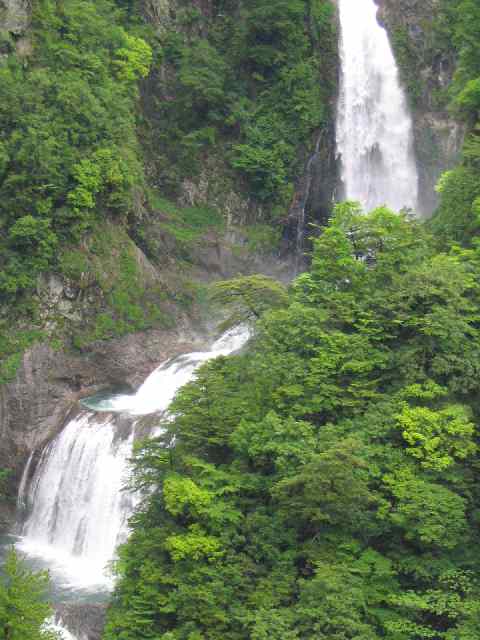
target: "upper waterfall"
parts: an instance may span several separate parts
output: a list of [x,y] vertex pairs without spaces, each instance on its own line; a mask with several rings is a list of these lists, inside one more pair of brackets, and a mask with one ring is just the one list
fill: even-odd
[[341,35],[340,46],[341,66],[340,92],[337,119],[337,154],[340,159],[343,190],[342,197],[360,202],[367,211],[384,204],[395,210],[405,208],[416,209],[418,192],[418,177],[413,148],[413,127],[404,92],[401,86],[397,67],[386,31],[378,23],[376,18],[377,8],[373,0],[339,0]]

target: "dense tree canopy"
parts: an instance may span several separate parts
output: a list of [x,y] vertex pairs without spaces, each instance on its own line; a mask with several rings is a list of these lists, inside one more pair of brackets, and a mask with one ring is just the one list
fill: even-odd
[[56,632],[48,628],[46,621],[52,614],[52,609],[48,601],[49,575],[45,572],[33,573],[13,549],[6,556],[0,580],[0,639],[5,640],[61,640]]
[[46,0],[36,3],[33,19],[34,56],[10,55],[0,66],[0,225],[3,231],[0,242],[0,295],[1,299],[34,285],[36,275],[53,263],[58,240],[75,240],[97,220],[99,210],[126,213],[132,185],[142,183],[142,169],[138,159],[134,104],[137,79],[148,74],[152,51],[144,41],[129,34],[120,25],[118,13],[112,0],[96,2],[77,0],[60,4]]
[[480,606],[478,516],[478,449],[480,333],[478,318],[480,264],[476,249],[435,252],[435,242],[418,223],[381,208],[365,216],[354,203],[339,206],[329,226],[314,244],[311,269],[293,282],[287,303],[264,312],[247,354],[209,362],[173,402],[174,418],[163,437],[145,444],[137,453],[135,482],[147,493],[133,520],[133,536],[121,551],[117,569],[120,579],[109,616],[105,639],[212,639],[323,638],[327,640],[472,640],[480,634]]

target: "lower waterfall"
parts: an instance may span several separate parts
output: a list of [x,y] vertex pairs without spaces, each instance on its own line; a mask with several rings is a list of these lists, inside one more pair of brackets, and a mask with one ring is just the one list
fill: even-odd
[[85,640],[82,638],[77,638],[64,627],[61,621],[56,621],[55,618],[47,621],[46,625],[45,625],[48,630],[55,632],[60,636],[61,640]]
[[83,411],[71,420],[62,431],[42,452],[31,480],[27,481],[32,460],[28,461],[21,485],[22,493],[19,497],[19,503],[24,503],[28,516],[22,527],[18,548],[30,557],[42,559],[48,563],[53,579],[76,588],[91,590],[112,588],[112,578],[107,566],[115,558],[115,549],[128,535],[128,519],[132,512],[135,500],[131,493],[122,490],[129,476],[129,465],[139,416],[166,411],[177,390],[192,379],[195,371],[201,364],[211,359],[237,351],[246,343],[250,335],[248,328],[240,327],[226,332],[208,351],[191,353],[166,362],[150,375],[135,395],[116,395],[106,400],[88,403],[98,411]]
[[36,556],[41,556],[53,562],[56,569],[62,571],[76,586],[104,585],[108,579],[105,567],[113,557],[115,548],[125,536],[128,516],[131,511],[132,500],[128,492],[122,492],[122,487],[127,478],[128,460],[132,452],[134,429],[132,424],[127,434],[117,435],[114,421],[109,417],[98,416],[92,412],[85,412],[70,421],[62,432],[43,452],[28,493],[27,501],[32,507],[32,511],[23,528],[24,539],[21,545],[23,551]]

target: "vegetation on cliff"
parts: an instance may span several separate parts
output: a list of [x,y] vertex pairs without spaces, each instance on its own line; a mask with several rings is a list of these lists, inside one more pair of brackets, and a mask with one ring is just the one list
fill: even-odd
[[463,151],[461,164],[443,176],[438,186],[441,199],[440,207],[434,219],[432,228],[440,238],[453,238],[459,242],[469,244],[473,243],[480,230],[480,5],[473,0],[458,0],[449,3],[452,33],[452,43],[457,53],[458,63],[454,80],[450,89],[451,107],[459,118],[464,121],[467,129],[467,136]]
[[[459,65],[450,93],[436,97],[463,118],[469,130],[461,165],[444,175],[439,184],[441,206],[429,226],[381,208],[366,216],[355,203],[341,204],[323,234],[314,240],[310,269],[295,280],[289,290],[257,275],[217,285],[213,298],[233,309],[229,321],[256,320],[256,334],[246,353],[209,362],[177,396],[163,436],[143,444],[136,454],[134,484],[145,496],[132,521],[132,536],[119,552],[118,578],[104,640],[297,640],[475,640],[480,636],[479,459],[480,381],[480,140],[480,10],[475,0],[444,0],[432,46],[455,50]],[[263,205],[268,224],[284,214],[303,155],[314,134],[327,125],[334,43],[330,3],[322,0],[224,1],[208,3],[209,11],[178,1],[172,27],[155,32],[139,19],[139,2],[75,0],[64,3],[42,0],[37,3],[32,32],[35,57],[12,54],[0,64],[0,270],[0,299],[27,316],[32,310],[30,294],[43,271],[57,270],[80,285],[91,276],[100,282],[105,304],[77,343],[121,335],[158,321],[155,304],[165,292],[147,291],[136,275],[135,241],[153,256],[158,247],[133,207],[137,187],[151,212],[163,212],[162,227],[174,238],[176,255],[184,260],[203,231],[223,224],[212,208],[184,208],[159,197],[178,198],[180,183],[198,174],[206,158],[217,153],[245,190]],[[30,329],[0,336],[0,380],[13,376],[21,351],[39,336]],[[152,80],[143,89],[144,116],[139,127],[148,173],[137,137],[138,81],[152,70]],[[396,33],[396,48],[407,47],[406,33]],[[49,612],[34,605],[34,625]],[[6,569],[17,572],[13,555]]]
[[[293,195],[294,183],[299,174],[300,148],[312,146],[312,134],[327,126],[330,115],[329,102],[334,90],[336,66],[336,42],[332,3],[328,0],[275,0],[261,3],[250,0],[235,2],[212,2],[208,13],[186,2],[179,2],[176,18],[176,27],[159,36],[160,58],[153,75],[156,110],[150,118],[147,146],[154,145],[156,170],[164,190],[175,195],[183,179],[199,171],[205,155],[215,151],[246,179],[249,195],[256,197],[271,214],[284,215]],[[161,65],[164,73],[155,75]]]
[[[444,174],[438,182],[439,207],[434,215],[431,228],[440,242],[448,242],[453,239],[461,243],[472,243],[480,229],[480,26],[480,7],[476,0],[435,0],[431,2],[413,2],[409,11],[403,2],[382,2],[397,60],[414,111],[429,111],[434,122],[437,115],[444,116],[449,113],[451,127],[458,120],[466,132],[466,138],[459,163]],[[420,168],[435,167],[442,152],[429,138],[435,138],[435,132],[432,128],[426,136],[424,131],[418,131],[417,150],[420,156]],[[451,134],[455,137],[455,132],[446,131],[447,138]]]
[[141,39],[127,33],[119,23],[119,14],[112,1],[91,2],[78,0],[59,6],[54,2],[43,0],[35,5],[32,32],[34,57],[9,56],[0,67],[0,120],[2,132],[0,147],[0,220],[2,225],[0,287],[2,300],[35,286],[37,275],[55,263],[61,243],[76,242],[105,214],[125,216],[129,209],[133,185],[142,186],[142,169],[136,134],[135,102],[137,94],[136,80],[148,73],[152,55],[149,46]]
[[[87,234],[102,232],[106,219],[124,227],[132,207],[134,188],[141,188],[144,182],[141,155],[136,133],[137,80],[148,74],[152,56],[150,45],[124,28],[122,14],[112,0],[75,0],[60,5],[49,0],[41,0],[33,5],[32,26],[22,48],[8,34],[2,48],[7,51],[0,62],[0,296],[2,310],[0,321],[0,383],[12,378],[25,348],[42,336],[42,322],[37,313],[41,295],[35,296],[41,272],[56,271],[69,278],[81,290],[88,279]],[[128,299],[122,310],[130,309],[136,301]]]
[[[132,522],[133,534],[121,551],[117,569],[120,578],[110,612],[105,639],[162,638],[166,640],[298,638],[420,640],[472,640],[480,634],[478,446],[480,339],[478,312],[480,301],[480,257],[477,248],[463,249],[453,246],[438,253],[435,241],[420,224],[382,208],[365,216],[353,202],[339,206],[330,225],[314,243],[311,269],[294,281],[287,301],[264,313],[248,353],[215,361],[201,368],[196,380],[181,390],[172,408],[174,416],[163,436],[144,445],[137,454],[135,483],[146,495]],[[240,284],[234,281],[230,292],[236,295]]]
[[[168,313],[177,302],[189,298],[189,291],[173,292],[162,282],[147,282],[138,263],[137,244],[161,270],[166,264],[191,262],[191,249],[208,230],[222,228],[222,214],[203,201],[199,206],[176,206],[184,180],[195,180],[209,156],[223,166],[221,177],[247,201],[256,202],[264,219],[249,220],[265,230],[275,218],[275,230],[262,235],[278,242],[297,179],[315,134],[328,125],[329,100],[334,90],[336,44],[332,5],[329,0],[276,0],[272,2],[209,2],[200,8],[187,1],[164,3],[159,24],[147,22],[145,2],[114,0],[73,0],[66,3],[41,0],[33,4],[32,26],[24,38],[0,32],[0,294],[0,383],[13,378],[24,349],[40,338],[63,339],[76,346],[169,322]],[[56,273],[73,292],[68,313],[51,318],[43,308],[46,296],[39,275]],[[110,267],[113,259],[121,267],[116,274]]]

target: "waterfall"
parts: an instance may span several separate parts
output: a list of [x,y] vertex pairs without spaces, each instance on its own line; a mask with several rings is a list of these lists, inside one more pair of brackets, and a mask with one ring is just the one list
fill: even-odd
[[298,213],[296,237],[295,268],[296,273],[299,274],[304,262],[304,257],[303,253],[304,247],[307,206],[311,191],[313,179],[313,165],[319,155],[321,142],[322,142],[323,130],[317,137],[314,152],[310,155],[305,168],[305,183],[302,197],[298,207]]
[[[53,632],[57,634],[61,640],[81,640],[75,637],[71,632],[66,629],[61,620],[56,620],[54,617],[46,621],[45,630]],[[82,640],[86,640],[84,637]]]
[[30,514],[23,526],[20,549],[32,557],[48,560],[55,579],[79,588],[111,587],[112,583],[107,567],[115,555],[115,549],[128,535],[128,520],[136,502],[130,492],[121,491],[128,477],[138,416],[166,411],[177,390],[191,380],[196,369],[207,360],[236,351],[249,339],[249,330],[243,326],[229,331],[216,342],[209,351],[192,353],[166,362],[153,372],[135,395],[121,395],[91,404],[97,411],[84,411],[72,419],[63,430],[43,451],[32,478],[27,489],[31,457],[25,470],[21,502],[26,504]]
[[29,457],[26,465],[24,469],[18,491],[17,502],[17,509],[19,513],[25,510],[27,501],[27,490],[30,472],[31,467],[34,457],[35,451],[32,451]]
[[166,410],[177,392],[181,387],[191,380],[196,369],[202,364],[207,361],[220,356],[225,356],[239,350],[246,342],[250,336],[250,331],[244,325],[228,331],[217,340],[211,347],[209,351],[201,352],[195,352],[180,356],[161,365],[148,377],[135,395],[124,395],[114,396],[102,402],[96,404],[96,408],[105,411],[113,411],[126,412],[134,416],[146,415],[157,412]]
[[339,0],[341,35],[340,51],[341,61],[340,95],[337,117],[337,152],[341,165],[341,174],[344,198],[359,201],[367,211],[384,204],[399,212],[402,208],[416,209],[418,190],[418,178],[413,148],[413,129],[405,95],[400,83],[399,74],[386,31],[378,23],[376,18],[377,8],[374,0]]
[[126,531],[128,513],[131,507],[131,498],[128,493],[121,491],[127,475],[128,460],[132,451],[134,428],[130,428],[128,433],[118,436],[112,419],[97,417],[93,412],[84,412],[69,422],[63,431],[43,452],[30,487],[27,501],[32,507],[32,511],[23,528],[24,541],[21,546],[22,550],[36,556],[41,556],[53,562],[79,586],[106,583],[105,565],[112,559],[115,548],[121,540]]

